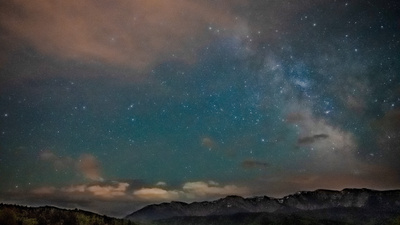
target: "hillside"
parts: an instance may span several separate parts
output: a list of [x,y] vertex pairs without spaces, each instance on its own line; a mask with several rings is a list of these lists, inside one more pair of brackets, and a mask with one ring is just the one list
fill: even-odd
[[73,210],[67,210],[49,206],[41,207],[29,207],[13,205],[4,204],[0,204],[0,225],[69,225],[134,225],[134,222],[121,219],[117,219],[106,216],[102,216],[97,214],[77,209]]
[[250,198],[244,198],[237,196],[229,196],[225,198],[209,202],[196,202],[188,204],[181,202],[174,202],[155,205],[150,205],[127,216],[126,218],[135,221],[147,222],[151,221],[156,224],[283,224],[293,224],[294,220],[298,225],[302,221],[306,224],[359,224],[359,221],[367,221],[371,224],[379,224],[383,221],[389,224],[393,221],[400,222],[400,191],[377,191],[366,189],[345,189],[341,191],[322,190],[301,192],[281,198],[260,197]]

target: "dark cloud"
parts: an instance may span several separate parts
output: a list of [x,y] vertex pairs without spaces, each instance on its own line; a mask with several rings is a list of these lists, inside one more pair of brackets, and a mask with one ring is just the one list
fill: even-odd
[[297,141],[297,144],[300,145],[309,145],[319,140],[321,140],[329,138],[329,135],[325,134],[319,134],[315,135],[306,137],[299,138]]

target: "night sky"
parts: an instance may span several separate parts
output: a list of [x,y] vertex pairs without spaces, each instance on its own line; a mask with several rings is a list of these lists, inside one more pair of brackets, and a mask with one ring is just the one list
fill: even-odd
[[212,200],[229,195],[254,196],[258,195],[281,196],[303,190],[352,188],[400,189],[400,5],[398,1],[366,0],[282,0],[162,0],[91,0],[69,1],[39,0],[34,1],[10,0],[0,2],[0,202],[37,206],[49,204],[62,207],[79,208],[114,216],[123,216],[145,205],[159,202]]

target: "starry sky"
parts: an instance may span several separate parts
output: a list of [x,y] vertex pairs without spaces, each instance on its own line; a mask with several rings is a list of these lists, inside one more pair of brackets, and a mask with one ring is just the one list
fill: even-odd
[[254,196],[258,195],[281,196],[303,190],[352,188],[400,189],[400,2],[393,0],[300,0],[202,0],[129,0],[33,1],[11,0],[0,2],[0,202],[37,206],[47,204],[70,208],[81,208],[113,216],[123,216],[145,205],[159,202],[212,200],[229,195]]

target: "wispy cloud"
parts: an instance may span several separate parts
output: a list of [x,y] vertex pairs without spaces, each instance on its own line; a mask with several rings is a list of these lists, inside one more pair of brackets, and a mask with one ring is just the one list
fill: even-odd
[[154,187],[156,188],[144,188],[137,190],[136,189],[133,193],[134,196],[144,200],[149,200],[153,201],[162,200],[175,200],[179,198],[180,196],[179,192],[175,190],[167,190],[160,188]]
[[220,4],[210,1],[182,0],[178,1],[172,0],[159,1],[155,0],[125,0],[114,2],[88,0],[76,1],[62,1],[40,0],[34,2],[17,0],[0,3],[0,27],[8,33],[7,39],[15,39],[43,53],[65,59],[82,60],[88,62],[99,62],[132,67],[138,69],[144,69],[161,60],[170,59],[193,60],[195,50],[217,33],[221,34],[225,32],[232,34],[242,31],[235,28],[239,20],[230,13],[229,7],[233,4]]
[[60,170],[73,169],[75,166],[76,161],[72,158],[67,156],[58,156],[52,151],[48,150],[44,150],[40,152],[39,156],[41,160],[46,161],[52,163],[54,167],[56,170]]
[[201,141],[201,145],[209,149],[209,150],[216,149],[217,147],[217,143],[210,137],[203,137]]
[[128,182],[120,181],[106,181],[104,182],[99,182],[66,186],[57,188],[52,186],[45,186],[33,189],[29,192],[37,197],[44,196],[58,196],[62,198],[76,198],[96,200],[95,199],[101,200],[118,201],[122,199],[130,201],[159,202],[173,200],[182,200],[205,199],[217,197],[223,197],[227,195],[247,195],[249,190],[247,187],[241,187],[234,185],[220,185],[219,183],[212,181],[207,182],[203,181],[188,182],[183,184],[180,188],[174,188],[172,189],[166,186],[162,186],[158,185],[154,186],[147,186],[137,187],[131,186]]
[[172,200],[204,199],[218,197],[223,197],[227,195],[244,195],[248,194],[249,189],[246,187],[241,187],[234,185],[220,185],[219,183],[212,181],[204,182],[206,181],[196,181],[194,182],[188,182],[184,183],[180,189],[175,189],[169,190],[166,188],[156,187],[142,188],[133,192],[134,196],[140,199],[149,201]]
[[[333,169],[332,166],[338,169],[343,168],[343,163],[349,162],[345,164],[350,167],[356,159],[355,154],[358,145],[352,133],[344,130],[337,126],[334,126],[322,118],[315,117],[308,108],[301,107],[304,109],[289,114],[286,121],[292,124],[295,124],[299,130],[297,145],[307,147],[314,163],[318,164],[318,169],[322,169],[324,168],[329,170]],[[322,162],[321,159],[325,159]],[[317,163],[321,161],[321,164]]]
[[30,191],[33,195],[38,196],[57,196],[60,198],[69,198],[74,199],[78,198],[95,199],[105,199],[112,200],[121,199],[122,197],[126,197],[127,191],[129,187],[129,184],[125,182],[104,182],[106,183],[83,184],[78,185],[74,185],[58,188],[51,186],[47,186],[36,188]]
[[237,195],[244,195],[248,193],[248,189],[244,187],[239,187],[235,185],[228,185],[222,186],[217,183],[213,182],[195,181],[197,182],[188,182],[183,185],[183,191],[190,197],[194,198],[198,197],[211,196],[216,196]]
[[82,154],[78,160],[78,168],[81,173],[87,178],[91,180],[103,181],[102,180],[104,179],[101,177],[100,164],[96,158],[92,155],[88,154]]
[[88,154],[83,154],[77,159],[72,158],[67,156],[60,156],[56,155],[53,151],[46,150],[41,151],[39,156],[41,160],[52,163],[56,170],[74,170],[85,177],[90,180],[98,181],[102,181],[104,180],[101,175],[101,168],[100,163],[94,155]]
[[167,183],[162,181],[160,181],[156,183],[156,186],[167,186]]
[[126,191],[129,186],[129,184],[127,183],[118,183],[115,185],[109,185],[105,186],[99,185],[95,185],[87,187],[87,190],[93,194],[93,195],[102,197],[106,198],[121,197],[126,195]]
[[55,193],[57,189],[55,187],[51,186],[46,186],[44,187],[37,188],[33,190],[32,189],[32,193],[36,195],[50,195]]

